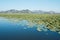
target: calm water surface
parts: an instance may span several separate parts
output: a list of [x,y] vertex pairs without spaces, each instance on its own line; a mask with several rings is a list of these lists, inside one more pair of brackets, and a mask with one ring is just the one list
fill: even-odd
[[[12,22],[7,19],[3,18],[0,18],[0,40],[60,40],[60,34],[57,34],[59,33],[49,31],[49,30],[45,32],[43,31],[40,32],[36,30],[36,27],[29,28],[28,29],[26,24],[29,22],[23,21],[21,22],[15,23]],[[19,25],[18,23],[19,23],[21,24]],[[26,26],[23,26],[24,25]]]

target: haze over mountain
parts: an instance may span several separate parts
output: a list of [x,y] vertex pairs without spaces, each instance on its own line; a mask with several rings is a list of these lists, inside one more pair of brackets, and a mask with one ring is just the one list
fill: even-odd
[[48,13],[53,14],[57,12],[52,11],[48,11],[36,10],[30,11],[32,10],[27,9],[23,10],[18,10],[12,9],[10,10],[4,11],[0,11],[0,13],[35,13],[39,14],[46,13],[47,14]]

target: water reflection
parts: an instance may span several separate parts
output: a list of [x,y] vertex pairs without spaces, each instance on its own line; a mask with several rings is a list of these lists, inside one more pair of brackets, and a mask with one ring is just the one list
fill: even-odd
[[56,33],[58,32],[53,32],[46,29],[45,27],[46,26],[42,24],[38,26],[38,28],[41,28],[38,30],[42,29],[40,30],[44,30],[40,32],[40,31],[37,31],[37,27],[36,28],[37,24],[33,24],[32,26],[34,27],[31,27],[28,25],[32,23],[30,23],[26,20],[23,20],[16,23],[16,22],[9,21],[9,19],[4,18],[0,18],[0,40],[60,40],[60,34]]

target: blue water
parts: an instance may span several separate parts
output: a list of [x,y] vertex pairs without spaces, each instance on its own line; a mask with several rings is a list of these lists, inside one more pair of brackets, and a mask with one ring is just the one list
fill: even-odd
[[[32,27],[32,28],[27,28],[27,26],[18,25],[17,23],[12,23],[12,22],[8,21],[8,19],[5,19],[5,18],[0,18],[0,40],[60,40],[60,34],[58,34],[57,32],[53,32],[48,30],[48,31],[45,32],[45,31],[41,31],[40,33],[39,31],[36,30],[36,27]],[[26,22],[24,22],[22,24]],[[21,22],[20,22],[21,23]],[[26,28],[25,27],[26,27]],[[24,29],[25,28],[25,29]]]

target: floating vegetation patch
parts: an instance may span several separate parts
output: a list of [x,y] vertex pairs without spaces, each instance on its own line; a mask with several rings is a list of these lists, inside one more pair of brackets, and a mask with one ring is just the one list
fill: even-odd
[[[8,18],[11,22],[16,23],[18,24],[16,25],[26,26],[28,28],[36,27],[36,30],[41,31],[45,31],[50,30],[51,31],[58,32],[60,35],[60,14],[0,14],[1,18],[2,17]],[[24,29],[26,29],[25,26]]]

